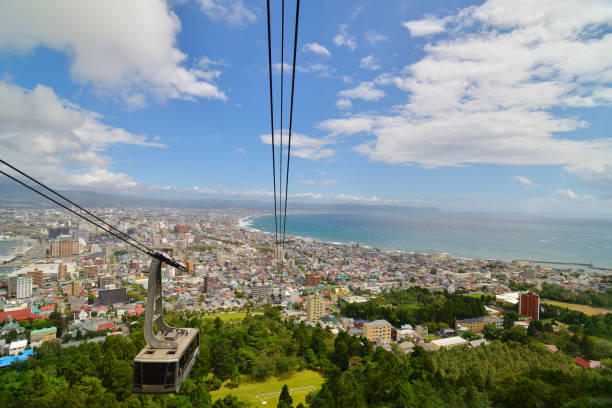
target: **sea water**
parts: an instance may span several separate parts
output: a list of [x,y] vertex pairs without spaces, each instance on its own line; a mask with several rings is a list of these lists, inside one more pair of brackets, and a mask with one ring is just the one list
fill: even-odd
[[[513,215],[506,216],[442,212],[394,211],[392,212],[300,213],[287,215],[287,234],[324,241],[345,243],[358,242],[371,247],[430,253],[437,252],[447,252],[456,257],[491,259],[506,261],[518,259],[592,264],[599,267],[612,268],[612,219],[578,219]],[[274,215],[265,215],[246,219],[242,226],[274,233]]]

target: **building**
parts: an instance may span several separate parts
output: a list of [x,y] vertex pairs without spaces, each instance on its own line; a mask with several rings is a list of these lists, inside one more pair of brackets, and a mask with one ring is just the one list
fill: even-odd
[[95,303],[96,306],[100,306],[102,305],[107,306],[119,304],[126,304],[130,301],[126,288],[117,288],[119,289],[101,290]]
[[453,336],[455,337],[450,337],[431,341],[430,343],[434,350],[438,350],[441,348],[445,348],[450,349],[456,346],[465,345],[469,342],[468,341],[458,336]]
[[189,226],[188,226],[180,224],[174,226],[174,232],[177,233],[181,234],[184,233],[188,233],[190,230]]
[[38,347],[43,343],[47,341],[55,340],[57,337],[57,329],[54,325],[53,327],[45,328],[37,330],[33,330],[31,333],[31,342],[33,347]]
[[62,263],[58,264],[58,280],[66,280],[68,276],[68,274],[67,265]]
[[98,265],[92,264],[94,265],[83,265],[81,270],[82,274],[83,277],[86,278],[91,279],[96,278],[99,273],[99,269],[100,269]]
[[314,274],[315,273],[309,273],[311,274],[306,274],[306,286],[317,286],[319,285],[321,281],[321,277]]
[[63,241],[50,241],[50,257],[71,257],[78,254],[79,250],[79,245],[77,241],[67,240]]
[[97,276],[98,284],[98,288],[104,288],[108,285],[111,285],[113,282],[113,277],[109,274],[101,274]]
[[67,235],[71,232],[69,227],[56,227],[54,228],[49,228],[48,231],[48,238],[51,239],[55,239],[59,236],[63,235]]
[[519,314],[522,315],[531,317],[532,320],[539,320],[539,296],[530,291],[527,293],[523,293],[519,295],[518,310]]
[[260,301],[262,300],[269,301],[272,294],[272,286],[268,283],[259,283],[251,286],[251,297],[256,300]]
[[9,295],[16,297],[18,299],[26,299],[32,296],[32,276],[10,276],[8,283],[8,289]]
[[491,324],[498,328],[503,328],[503,319],[497,316],[485,316],[483,317],[474,318],[459,320],[456,321],[457,325],[459,325],[475,332],[481,332],[486,324]]
[[23,340],[17,340],[10,343],[9,348],[9,355],[11,356],[15,356],[21,354],[25,351],[27,344],[27,340],[25,339]]
[[306,305],[307,319],[309,322],[316,323],[318,322],[320,318],[325,316],[325,307],[326,309],[325,301],[322,297],[318,296],[312,296],[307,299]]
[[391,341],[391,324],[385,320],[377,320],[372,322],[368,322],[363,325],[363,329],[364,335],[368,340],[372,342],[377,341]]
[[27,272],[27,276],[31,276],[32,280],[32,284],[35,285],[40,288],[43,284],[43,271],[38,269],[39,268],[35,268],[34,271]]
[[75,280],[71,280],[65,287],[64,285],[64,291],[65,293],[68,297],[77,296],[80,294],[81,289],[80,282]]
[[534,267],[528,266],[529,267],[525,267],[522,274],[523,279],[533,281],[536,279],[536,270]]

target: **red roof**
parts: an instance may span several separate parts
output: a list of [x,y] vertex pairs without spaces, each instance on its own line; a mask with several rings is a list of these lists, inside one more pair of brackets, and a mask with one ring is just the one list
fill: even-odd
[[30,308],[25,308],[27,309],[23,309],[12,311],[4,312],[0,312],[0,324],[10,315],[14,320],[21,321],[29,320],[27,319],[37,320],[39,316],[32,314]]
[[40,308],[41,311],[52,310],[54,310],[55,306],[55,304],[51,303],[49,304],[47,304]]
[[582,367],[589,368],[590,368],[590,363],[580,357],[575,357],[574,359],[575,363]]

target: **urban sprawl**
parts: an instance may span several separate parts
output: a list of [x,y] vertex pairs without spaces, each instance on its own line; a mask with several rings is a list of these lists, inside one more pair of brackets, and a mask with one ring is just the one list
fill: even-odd
[[[258,312],[264,303],[275,305],[295,321],[364,336],[376,346],[388,349],[395,343],[398,349],[408,353],[417,345],[432,351],[464,344],[474,348],[487,340],[467,340],[459,334],[463,331],[481,332],[486,324],[502,327],[504,309],[487,305],[485,316],[457,321],[455,327],[443,327],[431,334],[424,325],[394,327],[385,320],[365,321],[342,316],[340,303],[362,303],[382,292],[400,288],[421,287],[429,290],[494,295],[496,300],[515,305],[520,318],[514,325],[528,327],[529,321],[539,319],[540,299],[533,292],[521,293],[509,287],[510,282],[527,282],[538,286],[546,282],[576,290],[606,291],[602,275],[579,269],[534,265],[527,261],[504,262],[493,260],[458,259],[447,253],[429,254],[370,248],[357,243],[343,244],[329,243],[289,236],[282,249],[277,249],[274,235],[245,228],[244,219],[257,213],[250,210],[106,209],[96,211],[97,216],[140,241],[170,254],[187,265],[188,274],[167,266],[163,268],[163,297],[166,310],[213,313],[243,311]],[[0,266],[5,272],[0,278],[0,352],[3,366],[28,357],[45,341],[56,341],[67,347],[86,341],[103,341],[107,335],[128,335],[129,317],[144,314],[150,258],[100,229],[58,210],[5,210],[0,213],[0,240],[21,243],[6,255],[0,256]],[[71,322],[60,338],[54,326],[25,331],[22,323],[49,319],[54,312],[69,316]]]

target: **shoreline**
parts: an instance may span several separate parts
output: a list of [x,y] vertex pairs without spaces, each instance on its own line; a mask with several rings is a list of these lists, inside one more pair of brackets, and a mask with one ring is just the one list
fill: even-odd
[[[295,237],[296,239],[309,240],[326,244],[339,245],[347,246],[353,244],[357,244],[366,248],[387,251],[392,251],[400,253],[414,254],[417,253],[429,256],[436,254],[442,254],[449,253],[452,259],[462,260],[493,261],[498,261],[508,263],[515,261],[528,261],[535,265],[550,266],[551,262],[540,263],[531,261],[527,259],[517,258],[510,260],[505,260],[497,258],[458,256],[446,251],[438,251],[428,252],[402,249],[384,248],[378,248],[369,246],[361,242],[340,242],[328,241],[311,237],[306,237],[295,235],[288,235],[288,237]],[[258,232],[266,234],[273,234],[275,233],[262,230],[252,227],[252,223],[250,219],[257,217],[270,216],[275,215],[272,213],[266,213],[262,214],[254,214],[241,218],[236,225],[241,229],[252,232]],[[608,271],[612,270],[612,266],[608,268],[604,266],[602,267],[593,264],[590,266],[583,265],[583,269],[589,273],[604,274]],[[566,265],[565,269],[578,270],[571,266],[577,262],[552,261],[553,264]],[[291,212],[291,214],[330,214],[330,212],[313,212],[306,211],[302,212]]]

